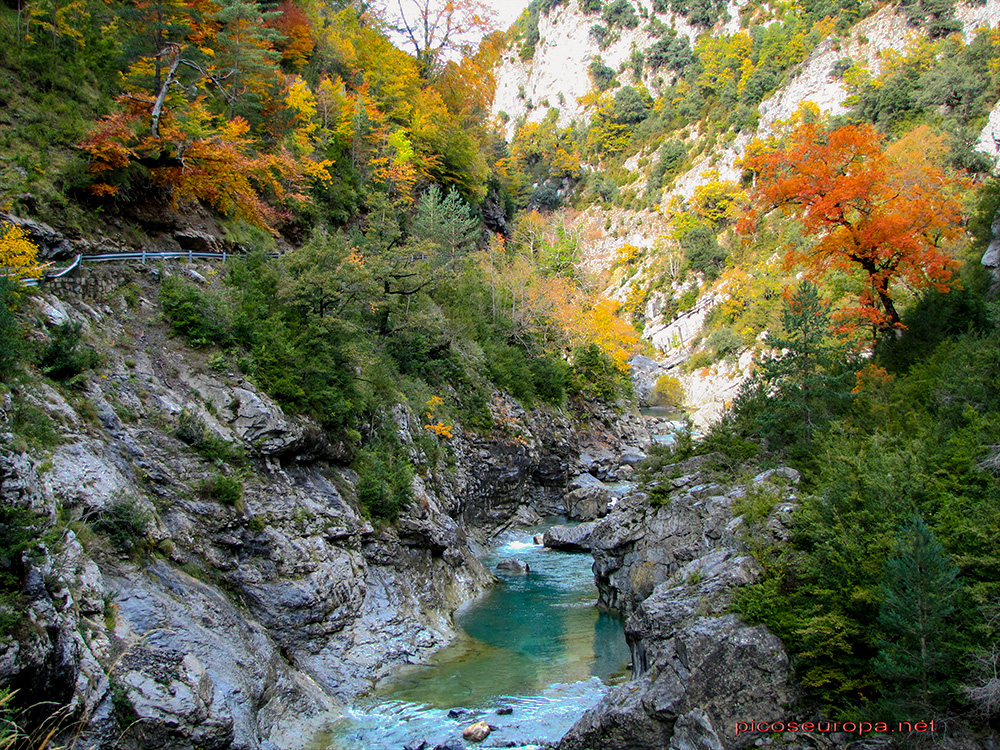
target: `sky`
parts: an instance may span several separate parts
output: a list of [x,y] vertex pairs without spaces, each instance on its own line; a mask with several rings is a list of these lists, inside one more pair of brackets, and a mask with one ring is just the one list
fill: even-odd
[[502,28],[507,28],[513,23],[528,4],[529,0],[493,0],[488,3],[495,8],[498,14],[498,25]]

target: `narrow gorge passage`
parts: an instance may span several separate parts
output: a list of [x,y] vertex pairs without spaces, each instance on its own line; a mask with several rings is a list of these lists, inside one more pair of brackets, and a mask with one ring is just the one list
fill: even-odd
[[[312,746],[317,750],[394,750],[426,741],[430,747],[451,741],[460,746],[462,729],[481,719],[498,728],[483,745],[528,748],[558,740],[586,710],[597,703],[609,685],[627,679],[630,656],[620,620],[596,609],[597,594],[591,570],[592,558],[589,554],[558,552],[533,543],[533,538],[552,524],[504,534],[483,562],[493,570],[498,561],[514,557],[528,564],[531,572],[524,576],[498,570],[501,583],[455,615],[461,633],[453,644],[434,655],[425,665],[404,667],[391,677],[376,696],[353,706]],[[504,708],[512,709],[511,714],[498,714]]]

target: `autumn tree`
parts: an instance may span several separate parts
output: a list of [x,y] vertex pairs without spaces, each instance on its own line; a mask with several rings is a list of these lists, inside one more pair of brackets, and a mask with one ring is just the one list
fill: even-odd
[[17,281],[37,278],[41,275],[44,265],[39,263],[37,259],[38,248],[28,237],[22,228],[15,224],[2,223],[0,227],[0,277]]
[[856,308],[847,312],[872,325],[875,333],[902,326],[894,301],[897,283],[918,290],[932,287],[946,292],[956,263],[941,246],[960,232],[961,211],[955,192],[958,182],[935,163],[930,132],[912,140],[908,148],[883,149],[881,135],[871,125],[846,125],[826,132],[818,123],[801,122],[782,143],[756,144],[749,149],[743,165],[755,175],[752,205],[759,206],[740,227],[746,232],[755,226],[758,215],[782,208],[800,220],[816,241],[810,250],[789,252],[788,262],[804,262],[814,274],[835,269],[863,272],[865,283]]
[[388,13],[391,27],[413,51],[425,77],[430,77],[449,54],[457,53],[468,54],[478,38],[493,30],[495,13],[491,5],[477,0],[386,0],[390,5]]

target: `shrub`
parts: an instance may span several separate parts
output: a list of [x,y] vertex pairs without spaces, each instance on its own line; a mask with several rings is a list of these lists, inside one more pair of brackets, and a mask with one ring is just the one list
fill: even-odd
[[413,467],[403,455],[398,440],[389,439],[384,441],[376,448],[370,448],[359,451],[354,466],[359,478],[356,489],[358,502],[363,512],[369,517],[376,520],[395,521],[412,498],[412,489]]
[[678,378],[665,374],[658,378],[651,395],[651,401],[654,405],[663,406],[678,406],[682,404],[684,400],[684,393],[683,388]]
[[591,62],[588,68],[589,74],[596,88],[600,91],[605,91],[615,84],[615,70],[605,65],[601,57],[596,57]]
[[209,461],[215,463],[229,463],[237,465],[245,464],[246,457],[242,448],[223,439],[209,432],[205,424],[193,412],[183,409],[178,419],[178,424],[174,431],[174,435],[183,442],[187,444]]
[[20,598],[24,572],[22,555],[38,541],[41,523],[41,519],[29,509],[0,504],[0,636],[8,633],[21,619],[22,608]]
[[777,492],[773,487],[762,484],[750,484],[745,489],[744,495],[735,500],[732,507],[733,516],[743,516],[744,523],[750,526],[758,525],[767,519],[780,498]]
[[94,525],[97,530],[105,533],[116,548],[124,552],[138,552],[148,548],[149,542],[148,527],[154,521],[152,516],[135,498],[123,497],[113,502],[100,513]]
[[570,366],[563,360],[549,356],[532,358],[530,366],[533,385],[538,397],[545,402],[555,405],[561,405],[565,399],[570,373]]
[[572,394],[581,396],[586,399],[613,403],[622,397],[631,393],[631,382],[626,374],[619,370],[611,359],[595,344],[591,343],[587,346],[575,348],[573,354],[573,364],[569,382],[569,389]]
[[721,359],[738,351],[743,345],[743,340],[737,333],[730,328],[725,327],[714,330],[708,337],[705,344],[708,349],[712,350],[713,356],[716,360]]
[[175,277],[168,277],[161,283],[161,303],[173,330],[182,335],[194,346],[198,347],[212,345],[226,346],[232,341],[232,324],[227,311],[221,301],[214,296],[205,294],[193,285]]
[[17,370],[25,352],[25,345],[24,326],[17,316],[17,312],[21,304],[20,297],[16,292],[16,283],[8,278],[0,277],[0,379],[8,380]]
[[38,450],[48,450],[58,445],[61,439],[53,421],[43,409],[31,403],[22,394],[15,394],[12,400],[13,408],[11,423],[13,433],[23,439],[26,447]]
[[57,327],[52,334],[50,342],[42,352],[39,363],[46,375],[56,380],[70,381],[87,370],[96,368],[100,362],[100,356],[93,348],[82,346],[82,324],[67,322]]
[[239,507],[242,500],[243,486],[239,479],[225,475],[217,474],[203,482],[202,490],[206,495],[219,502],[226,505]]
[[682,365],[682,369],[689,373],[712,365],[716,360],[712,352],[708,351],[698,351],[691,355]]
[[636,28],[639,24],[639,19],[632,4],[627,0],[613,0],[605,5],[602,14],[602,19],[609,28],[613,28],[619,26],[630,29]]

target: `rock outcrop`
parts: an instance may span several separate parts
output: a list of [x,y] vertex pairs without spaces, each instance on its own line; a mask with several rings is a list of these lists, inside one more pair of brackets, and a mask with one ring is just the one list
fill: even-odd
[[595,746],[612,750],[718,750],[743,747],[751,740],[735,734],[736,722],[759,716],[765,722],[784,718],[784,707],[799,695],[791,678],[789,659],[779,639],[762,626],[750,626],[728,611],[734,589],[756,582],[762,572],[753,557],[745,552],[740,531],[747,527],[742,516],[732,516],[734,503],[752,493],[755,513],[763,507],[767,521],[754,524],[753,533],[783,536],[795,499],[793,488],[798,474],[785,468],[756,476],[748,487],[725,486],[713,480],[706,469],[712,457],[699,457],[665,469],[667,478],[656,493],[661,502],[654,505],[644,492],[628,496],[589,534],[602,605],[628,616],[625,628],[633,659],[633,680],[614,688],[576,723],[558,746],[560,750],[586,750]]
[[592,521],[573,526],[555,525],[546,530],[543,535],[543,542],[544,546],[554,549],[565,551],[591,551],[590,538],[596,524]]
[[[505,430],[486,436],[467,433],[456,424],[449,465],[431,465],[413,481],[414,500],[395,525],[374,525],[358,511],[349,447],[330,438],[309,420],[290,416],[256,386],[168,337],[153,300],[157,275],[124,271],[139,289],[130,305],[120,296],[39,298],[39,313],[51,325],[78,321],[90,335],[111,343],[104,368],[68,396],[49,386],[19,386],[16,396],[49,416],[59,433],[44,461],[30,457],[9,433],[10,395],[0,411],[0,499],[5,507],[32,509],[51,541],[23,555],[24,600],[30,626],[0,635],[0,686],[17,685],[26,704],[43,699],[67,705],[68,731],[81,731],[97,746],[120,740],[133,747],[290,749],[303,746],[331,708],[368,690],[398,665],[419,661],[454,638],[453,611],[496,580],[477,560],[466,528],[484,536],[510,523],[536,521],[539,513],[563,512],[567,483],[604,457],[617,467],[619,456],[649,447],[641,418],[600,406],[584,416],[555,411],[526,412],[500,393],[491,405]],[[401,406],[392,411],[402,442],[419,462],[418,422]]]

